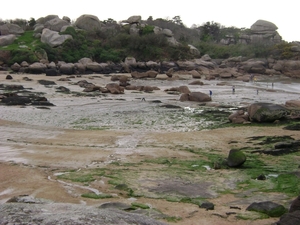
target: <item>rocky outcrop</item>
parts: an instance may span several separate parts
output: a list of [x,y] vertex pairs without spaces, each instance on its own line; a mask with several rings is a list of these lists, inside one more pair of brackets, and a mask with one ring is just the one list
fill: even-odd
[[277,43],[281,42],[281,38],[277,31],[278,27],[274,24],[268,21],[262,20],[258,20],[250,28],[252,33],[250,37],[251,41],[251,43],[257,43],[265,41]]
[[51,47],[55,47],[60,45],[66,41],[66,40],[71,39],[72,39],[72,36],[70,35],[60,35],[59,32],[53,31],[46,28],[42,31],[41,42],[45,43],[51,46]]
[[279,217],[283,215],[287,211],[285,207],[284,206],[270,201],[265,201],[267,202],[255,202],[250,205],[245,209],[248,211],[254,211],[266,214],[271,217]]
[[54,19],[48,21],[44,24],[44,28],[47,28],[53,31],[61,32],[62,28],[65,26],[67,26],[71,24],[65,20],[61,19],[57,17],[56,18],[52,18]]
[[7,35],[11,34],[16,35],[20,35],[24,33],[25,32],[20,26],[16,24],[6,23],[7,24],[0,25],[0,34],[3,35]]
[[242,44],[246,44],[261,43],[266,42],[271,43],[269,42],[275,43],[279,43],[283,40],[277,31],[278,27],[273,23],[268,21],[262,20],[258,20],[251,26],[250,31],[250,33],[243,33],[243,31],[237,39],[234,35],[227,35],[222,39],[221,39],[220,43],[226,45],[241,43]]
[[0,207],[0,212],[1,216],[0,220],[0,224],[16,224],[22,222],[22,224],[36,224],[45,225],[51,224],[62,225],[66,224],[81,225],[108,224],[129,224],[152,225],[164,225],[165,223],[158,221],[147,216],[146,217],[147,211],[145,211],[144,215],[119,209],[117,207],[103,208],[96,207],[77,204],[42,202],[33,202],[31,201],[27,203],[14,203],[16,202],[1,204]]
[[243,110],[239,110],[233,113],[228,117],[229,121],[233,123],[240,124],[245,123],[249,121],[249,118],[248,113]]
[[99,20],[97,16],[85,14],[76,19],[74,26],[80,29],[81,29],[92,32],[90,31],[93,31],[100,30],[103,25],[100,20]]
[[0,36],[0,46],[6,46],[12,44],[16,38],[17,37],[13,34],[9,34],[9,35]]
[[133,24],[137,24],[141,22],[142,17],[138,15],[134,15],[136,16],[132,16],[127,19],[128,20],[124,20],[121,22],[126,23]]
[[179,100],[182,101],[188,101],[203,102],[207,102],[211,101],[211,97],[208,95],[204,93],[200,92],[192,92],[190,93],[185,93],[181,95]]
[[248,111],[250,121],[263,122],[275,122],[273,121],[284,119],[288,114],[289,113],[287,109],[284,107],[280,105],[269,103],[254,103],[249,106],[247,111]]
[[274,70],[279,71],[284,74],[291,77],[300,78],[300,72],[299,74],[300,68],[300,61],[298,60],[277,60],[272,67]]
[[45,73],[45,72],[47,68],[47,66],[45,64],[36,62],[37,63],[34,63],[30,65],[29,66],[28,68],[30,73],[37,74]]

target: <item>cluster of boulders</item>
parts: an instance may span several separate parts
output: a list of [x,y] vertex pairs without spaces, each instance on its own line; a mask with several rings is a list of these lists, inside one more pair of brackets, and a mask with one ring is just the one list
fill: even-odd
[[[260,43],[265,41],[273,43],[279,43],[283,40],[277,31],[278,27],[273,23],[268,21],[262,20],[258,20],[251,26],[249,34],[241,34],[237,42],[240,43],[244,44],[255,43]],[[232,44],[236,44],[236,37],[233,36],[235,35],[227,35],[225,38],[221,39],[220,43],[226,45]]]
[[216,60],[212,59],[207,55],[205,55],[200,58],[189,60],[167,61],[158,62],[154,61],[141,62],[132,57],[127,57],[123,62],[117,63],[108,62],[106,63],[98,63],[89,58],[83,58],[74,63],[68,63],[61,61],[56,63],[47,61],[47,56],[45,56],[46,59],[32,64],[29,64],[25,61],[20,64],[15,62],[9,69],[2,66],[2,70],[11,70],[17,73],[25,73],[40,74],[45,73],[50,76],[54,76],[62,74],[70,75],[75,74],[86,74],[99,73],[103,74],[118,73],[132,73],[132,76],[137,79],[144,78],[155,78],[157,74],[161,74],[163,73],[170,77],[172,77],[174,73],[179,72],[192,75],[194,79],[204,77],[208,80],[219,78],[232,78],[243,81],[249,81],[252,76],[268,75],[270,76],[283,74],[287,76],[298,78],[300,77],[300,60],[275,60],[270,58],[268,59],[245,59],[242,57],[235,57],[223,60]]
[[24,87],[21,85],[10,85],[0,84],[0,90],[5,90],[5,93],[1,94],[0,97],[0,104],[9,105],[19,105],[23,106],[27,105],[42,106],[54,106],[54,104],[50,103],[47,98],[38,94],[30,93],[24,93]]
[[271,122],[278,123],[282,120],[287,119],[298,119],[300,116],[300,100],[291,100],[287,101],[285,105],[281,105],[272,103],[263,103],[265,102],[254,103],[250,105],[245,109],[240,109],[231,114],[228,118],[232,123],[240,123],[258,122],[262,123],[267,122],[265,123]]

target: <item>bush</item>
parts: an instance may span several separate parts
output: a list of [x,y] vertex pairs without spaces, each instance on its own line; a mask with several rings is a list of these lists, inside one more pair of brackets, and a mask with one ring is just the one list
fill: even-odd
[[19,63],[20,65],[23,61],[27,61],[29,63],[33,63],[39,61],[34,52],[30,50],[24,49],[26,50],[12,50],[11,53],[12,58],[8,61],[8,65],[13,65],[15,63]]

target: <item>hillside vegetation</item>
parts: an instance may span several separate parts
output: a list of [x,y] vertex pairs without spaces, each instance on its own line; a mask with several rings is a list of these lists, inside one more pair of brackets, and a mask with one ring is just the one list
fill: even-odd
[[[23,60],[31,63],[39,61],[39,55],[46,53],[49,61],[63,61],[73,63],[84,57],[88,57],[97,62],[120,62],[129,56],[136,58],[139,61],[166,61],[187,60],[195,57],[190,53],[188,44],[192,44],[200,51],[201,55],[208,54],[211,58],[218,59],[223,59],[240,56],[248,58],[264,58],[271,56],[276,59],[292,59],[296,57],[291,50],[292,44],[284,41],[279,44],[270,43],[242,44],[232,44],[228,45],[220,44],[220,40],[228,35],[230,35],[238,39],[240,35],[247,33],[248,31],[232,27],[228,28],[214,22],[208,22],[198,27],[188,28],[183,25],[179,17],[175,17],[171,20],[158,19],[153,21],[150,16],[147,21],[142,21],[148,25],[138,27],[140,31],[138,35],[129,35],[130,24],[120,25],[111,19],[104,21],[106,24],[105,29],[89,32],[83,30],[79,30],[69,27],[63,34],[70,34],[74,38],[64,42],[61,46],[53,48],[41,42],[40,39],[33,37],[34,18],[27,23],[20,24],[26,29],[24,34],[17,38],[13,44],[4,47],[0,47],[0,50],[9,50],[12,56],[8,62],[4,62],[10,65],[16,62],[20,64]],[[169,29],[173,32],[175,39],[181,44],[176,46],[169,44],[166,37],[162,34],[154,34],[153,30],[154,26]],[[10,21],[13,22],[21,22],[19,21]]]

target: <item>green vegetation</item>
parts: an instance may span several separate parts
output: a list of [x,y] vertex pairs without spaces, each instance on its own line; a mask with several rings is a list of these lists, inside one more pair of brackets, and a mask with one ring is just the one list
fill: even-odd
[[102,194],[88,193],[84,193],[86,194],[83,194],[80,196],[86,198],[99,199],[111,198],[114,196],[107,194]]
[[105,174],[105,170],[103,169],[95,169],[91,171],[86,171],[82,170],[78,171],[69,171],[58,176],[56,176],[60,179],[67,180],[69,180],[73,182],[85,183],[88,184],[94,181]]
[[[190,59],[194,57],[189,50],[188,44],[192,44],[200,51],[202,55],[207,54],[212,58],[225,58],[241,56],[248,58],[265,58],[271,55],[276,59],[289,59],[298,57],[297,53],[291,50],[293,44],[284,42],[277,44],[270,42],[251,44],[240,43],[240,36],[251,34],[249,29],[230,27],[225,27],[218,23],[214,22],[207,22],[202,25],[192,29],[185,27],[181,20],[180,16],[176,16],[171,20],[159,19],[153,21],[151,17],[146,21],[147,25],[137,25],[138,32],[134,35],[130,35],[130,25],[119,26],[111,17],[103,22],[108,26],[106,29],[89,32],[82,30],[76,30],[72,27],[68,27],[62,34],[70,34],[74,39],[68,39],[63,45],[53,48],[41,42],[39,38],[34,38],[32,29],[35,23],[34,17],[27,22],[22,20],[10,21],[18,24],[25,29],[25,33],[17,38],[13,44],[4,47],[0,47],[0,50],[10,50],[12,56],[8,63],[10,65],[15,62],[20,63],[25,60],[30,63],[40,61],[37,52],[42,50],[46,52],[49,61],[58,61],[75,62],[84,57],[88,57],[97,62],[114,62],[118,63],[128,56],[134,57],[139,61],[166,61]],[[162,34],[154,34],[154,30],[155,26],[165,29],[170,29],[173,33],[175,38],[180,44],[175,46],[169,44],[166,37]],[[229,39],[230,37],[230,44],[221,44],[221,40]]]
[[151,208],[147,205],[142,203],[134,202],[130,204],[132,205],[131,206],[138,208],[144,209],[148,209]]

